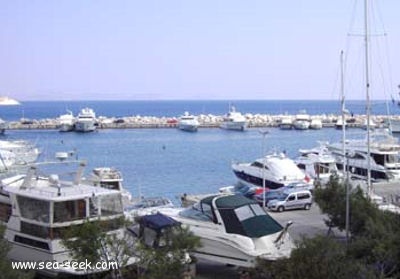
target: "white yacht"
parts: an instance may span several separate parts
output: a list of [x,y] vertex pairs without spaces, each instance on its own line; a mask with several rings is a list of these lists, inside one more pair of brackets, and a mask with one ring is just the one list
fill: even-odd
[[226,195],[220,194],[206,197],[202,199],[197,203],[187,208],[162,208],[157,211],[174,219],[190,229],[194,235],[199,237],[201,241],[201,247],[197,248],[193,253],[195,257],[225,264],[235,265],[241,267],[255,267],[258,258],[269,260],[275,260],[289,257],[294,245],[292,240],[288,232],[289,222],[284,228],[263,210],[255,201],[247,198],[242,195]]
[[291,130],[293,127],[293,121],[292,116],[288,115],[286,115],[282,117],[281,120],[280,125],[279,123],[279,128],[283,130]]
[[263,158],[258,159],[251,163],[233,163],[232,168],[234,173],[241,183],[251,186],[256,186],[263,187],[263,178],[265,181],[265,187],[272,189],[276,189],[290,184],[303,182],[309,184],[313,184],[313,180],[297,167],[295,162],[282,153],[278,154],[274,153],[266,156]]
[[323,127],[322,120],[319,118],[313,118],[310,123],[310,124],[309,128],[315,130],[323,129],[321,128]]
[[310,116],[305,110],[301,110],[295,117],[295,119],[293,123],[293,127],[298,130],[305,130],[309,129],[310,125]]
[[[1,181],[0,210],[0,218],[6,225],[5,237],[12,247],[8,255],[11,261],[49,262],[57,262],[59,269],[48,269],[38,270],[38,272],[48,274],[53,276],[58,274],[77,275],[84,275],[88,273],[105,271],[104,269],[94,270],[75,269],[71,266],[62,265],[62,263],[73,260],[69,250],[62,245],[61,235],[64,230],[72,226],[78,226],[86,222],[98,221],[102,223],[107,234],[112,234],[122,238],[126,231],[119,221],[123,214],[123,209],[120,191],[86,185],[81,183],[81,178],[85,164],[81,162],[74,162],[80,164],[76,174],[68,179],[60,171],[60,176],[55,174],[46,174],[46,166],[51,168],[67,162],[37,163],[24,175],[10,177]],[[111,250],[105,247],[106,254],[102,260],[112,260],[116,257]],[[130,258],[128,262],[133,264],[134,258]],[[73,162],[67,161],[68,166]]]
[[332,153],[320,142],[320,146],[310,149],[299,149],[300,156],[295,160],[296,165],[302,170],[309,176],[315,180],[317,180],[324,184],[328,182],[330,177],[333,175],[339,175],[338,168],[337,170],[336,160]]
[[[390,135],[385,131],[376,131],[370,133],[370,156],[371,178],[374,180],[385,180],[400,179],[400,162],[399,158],[400,146],[398,139]],[[367,138],[362,139],[347,139],[345,142],[345,148],[346,158],[343,155],[343,151],[342,142],[333,143],[327,145],[328,149],[335,155],[338,167],[339,170],[343,170],[343,163],[346,159],[346,163],[353,177],[357,177],[362,179],[366,179],[368,174],[368,151]]]
[[60,115],[58,119],[58,128],[60,132],[66,132],[74,130],[75,120],[75,118],[70,110],[67,114]]
[[82,109],[80,113],[79,113],[75,123],[75,131],[80,132],[90,132],[95,131],[96,127],[96,115],[92,108],[88,108],[87,107]]
[[199,122],[195,116],[190,114],[186,111],[182,116],[180,116],[178,123],[178,127],[180,130],[193,132],[197,131],[199,126]]
[[247,127],[247,121],[245,117],[239,112],[237,112],[235,107],[234,106],[230,106],[230,110],[223,118],[223,120],[220,126],[222,129],[233,130],[244,131]]
[[32,144],[26,141],[18,140],[10,141],[4,140],[0,140],[0,150],[7,151],[13,153],[15,156],[15,160],[14,165],[27,165],[35,162],[40,154],[40,153],[39,149]]
[[345,124],[347,128],[347,126],[346,120],[345,118],[343,122],[343,117],[341,116],[340,115],[337,119],[336,123],[335,124],[335,128],[339,130],[340,129],[342,129],[344,123],[344,126]]
[[[369,129],[371,130],[375,130],[373,129],[377,128],[377,124],[371,119],[370,118],[369,125]],[[364,119],[362,126],[363,129],[366,130],[368,129],[368,123],[367,119]]]
[[123,177],[120,171],[114,168],[106,167],[97,167],[99,168],[94,168],[87,178],[84,179],[83,182],[96,187],[102,187],[107,189],[116,190],[121,192],[123,205],[128,207],[133,201],[132,194],[127,190],[123,186]]

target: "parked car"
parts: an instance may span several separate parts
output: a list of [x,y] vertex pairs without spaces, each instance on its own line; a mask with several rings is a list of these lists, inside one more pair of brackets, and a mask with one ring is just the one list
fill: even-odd
[[[279,189],[275,190],[272,190],[266,191],[265,196],[265,204],[267,205],[269,201],[276,199],[282,195],[283,194],[283,190]],[[253,198],[255,200],[261,205],[263,205],[263,202],[264,196],[262,191],[261,193],[254,195]]]
[[269,201],[267,205],[268,209],[271,210],[281,212],[285,210],[292,209],[302,209],[309,210],[312,204],[313,200],[312,193],[308,190],[296,190],[292,191],[286,191],[282,192],[280,196],[276,199]]

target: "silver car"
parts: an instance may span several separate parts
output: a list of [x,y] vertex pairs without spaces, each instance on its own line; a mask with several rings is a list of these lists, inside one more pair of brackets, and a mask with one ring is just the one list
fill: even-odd
[[307,210],[311,207],[313,200],[311,192],[308,190],[302,190],[298,191],[285,191],[276,199],[269,201],[267,205],[268,209],[271,210],[281,212],[285,210],[294,209],[303,209]]

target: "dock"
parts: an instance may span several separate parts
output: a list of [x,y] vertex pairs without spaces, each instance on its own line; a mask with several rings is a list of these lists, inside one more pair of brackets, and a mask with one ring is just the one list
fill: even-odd
[[[166,117],[144,116],[109,117],[101,116],[97,118],[97,129],[127,129],[150,128],[176,128],[180,117]],[[17,121],[13,121],[7,122],[7,130],[34,130],[41,129],[45,130],[58,129],[59,122],[58,118],[36,119],[28,119],[24,118]],[[248,113],[245,116],[248,123],[248,127],[252,128],[273,127],[279,127],[282,118],[289,116],[286,115],[254,114]],[[201,114],[197,116],[200,124],[199,128],[218,128],[222,122],[224,116],[208,114],[206,115]],[[323,114],[321,115],[312,115],[310,119],[320,119],[324,128],[334,127],[339,115],[327,115]],[[363,128],[366,119],[366,115],[355,115],[347,119],[347,126],[350,128]],[[371,118],[378,127],[386,127],[387,125],[389,116],[385,115],[374,115]],[[292,119],[295,120],[295,115],[291,115]],[[400,120],[400,116],[395,117]]]

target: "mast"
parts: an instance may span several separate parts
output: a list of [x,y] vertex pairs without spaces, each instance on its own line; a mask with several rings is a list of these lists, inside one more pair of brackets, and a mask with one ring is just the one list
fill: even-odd
[[346,139],[345,132],[346,128],[345,115],[345,104],[344,85],[344,70],[343,55],[344,53],[342,49],[340,56],[341,74],[341,107],[342,127],[342,142],[343,162],[343,171],[345,174],[346,170],[346,159],[345,140]]
[[349,171],[347,170],[347,166],[346,162],[349,155],[347,153],[346,155],[345,138],[346,140],[345,132],[346,128],[345,113],[345,106],[344,83],[344,68],[343,55],[344,53],[342,49],[340,57],[341,71],[341,100],[342,122],[342,141],[343,163],[343,175],[345,180],[346,194],[346,214],[345,221],[346,241],[347,245],[349,241],[349,232],[350,212],[349,189]]
[[366,95],[366,103],[367,125],[367,167],[368,165],[367,172],[367,191],[368,197],[370,197],[371,191],[371,163],[370,140],[370,96],[369,91],[370,87],[369,78],[369,46],[368,41],[369,37],[368,20],[368,0],[364,0],[364,30],[365,52],[365,73]]

